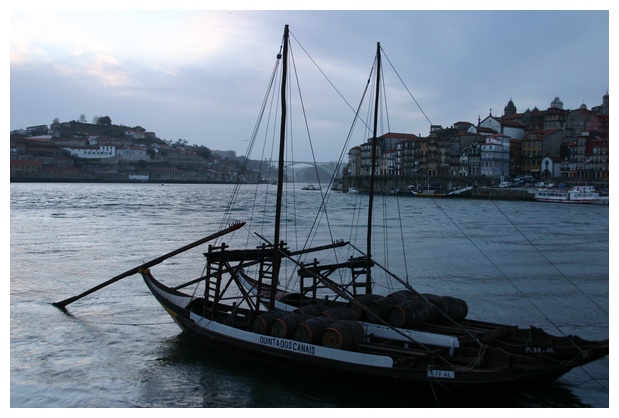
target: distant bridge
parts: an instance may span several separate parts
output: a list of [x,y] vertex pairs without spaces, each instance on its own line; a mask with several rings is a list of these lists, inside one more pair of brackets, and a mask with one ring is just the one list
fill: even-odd
[[338,164],[335,162],[315,162],[293,161],[285,161],[284,168],[292,168],[299,165],[304,165],[317,168],[328,174],[331,178],[334,174],[341,175],[341,171],[343,167],[343,164],[340,164],[339,168],[339,172],[335,173],[338,168]]

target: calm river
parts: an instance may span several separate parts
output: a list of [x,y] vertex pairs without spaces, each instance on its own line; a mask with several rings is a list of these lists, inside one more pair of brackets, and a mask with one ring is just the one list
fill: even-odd
[[[10,185],[10,407],[76,408],[138,407],[426,407],[447,406],[438,399],[419,399],[412,393],[405,397],[380,392],[368,382],[366,393],[251,365],[219,354],[188,341],[146,288],[139,275],[128,277],[69,305],[65,313],[50,304],[78,294],[143,263],[211,234],[217,227],[233,186],[209,185],[15,183]],[[412,284],[423,292],[455,295],[468,301],[470,318],[543,327],[553,333],[576,334],[589,339],[609,338],[609,206],[548,204],[532,202],[481,201],[464,199],[441,200],[389,197],[379,204],[399,208],[407,249],[406,268]],[[609,363],[607,358],[574,370],[551,385],[499,399],[489,399],[478,407],[609,407]],[[156,268],[156,276],[164,280],[181,282],[201,275],[203,247],[168,260]],[[334,225],[341,225],[343,238],[348,232],[344,219],[361,196],[335,193],[330,199]],[[311,204],[316,192],[299,192],[295,205]],[[248,211],[240,210],[236,215],[242,220]]]

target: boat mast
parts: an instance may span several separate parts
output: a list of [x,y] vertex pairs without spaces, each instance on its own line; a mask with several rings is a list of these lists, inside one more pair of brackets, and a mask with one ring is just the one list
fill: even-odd
[[376,74],[376,85],[375,102],[373,128],[372,147],[372,155],[370,173],[369,198],[368,207],[367,234],[367,259],[366,288],[365,290],[366,294],[371,294],[371,272],[372,258],[371,254],[372,250],[372,221],[373,205],[374,183],[376,174],[377,152],[377,125],[379,102],[379,93],[380,81],[381,63],[380,44],[378,41],[377,46],[376,65],[377,69]]
[[279,252],[280,244],[280,228],[283,194],[284,172],[284,160],[285,154],[284,150],[285,144],[286,122],[286,115],[287,111],[286,104],[286,90],[288,63],[289,26],[285,25],[283,40],[283,52],[277,57],[279,58],[283,56],[282,65],[281,96],[281,113],[280,136],[279,151],[278,174],[274,236],[274,248],[272,272],[272,284],[269,305],[269,309],[274,309],[276,291],[281,261],[281,257]]

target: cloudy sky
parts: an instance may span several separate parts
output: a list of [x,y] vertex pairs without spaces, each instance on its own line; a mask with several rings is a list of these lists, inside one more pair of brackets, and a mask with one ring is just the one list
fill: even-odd
[[[511,98],[520,112],[535,107],[545,110],[556,96],[564,102],[564,108],[573,109],[585,103],[589,108],[601,104],[602,96],[609,91],[609,2],[601,2],[600,10],[493,10],[403,10],[394,2],[394,10],[324,10],[322,2],[312,2],[311,10],[243,10],[247,2],[226,2],[227,10],[120,10],[55,10],[40,10],[33,6],[10,12],[10,130],[51,123],[56,117],[61,121],[78,120],[83,114],[90,123],[95,116],[109,116],[114,124],[143,127],[165,140],[185,139],[188,143],[245,154],[280,44],[284,25],[290,24],[295,56],[302,57],[305,50],[338,90],[337,94],[317,85],[325,80],[317,72],[301,82],[301,87],[311,91],[305,98],[310,123],[315,157],[319,162],[336,160],[333,143],[343,144],[352,120],[351,106],[357,106],[374,58],[377,41],[384,51],[383,66],[393,65],[417,104],[402,92],[391,96],[402,109],[390,108],[394,115],[389,124],[390,131],[428,135],[430,123],[447,127],[459,121],[475,122],[491,113],[500,116]],[[541,2],[534,3],[545,9],[552,7]],[[269,2],[260,3],[266,9]]]

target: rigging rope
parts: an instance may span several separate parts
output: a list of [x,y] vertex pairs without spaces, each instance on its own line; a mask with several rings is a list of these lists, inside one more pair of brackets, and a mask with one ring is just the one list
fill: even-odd
[[540,256],[553,268],[558,272],[561,277],[562,277],[577,290],[594,305],[604,313],[607,315],[610,313],[606,310],[591,298],[571,280],[553,263],[538,249],[536,245],[529,240],[524,234],[509,218],[497,205],[496,202],[490,199],[495,207],[504,217],[517,232],[524,238],[527,243],[533,247]]
[[402,84],[413,100],[430,125],[432,125],[432,123],[419,104],[408,88],[403,81],[399,74],[395,69],[393,65],[386,54],[385,54],[383,49],[383,56],[386,58],[390,65],[393,70],[402,83]]

